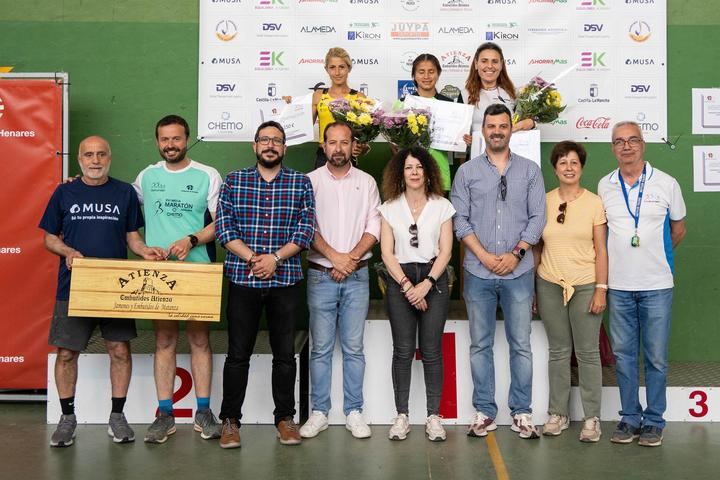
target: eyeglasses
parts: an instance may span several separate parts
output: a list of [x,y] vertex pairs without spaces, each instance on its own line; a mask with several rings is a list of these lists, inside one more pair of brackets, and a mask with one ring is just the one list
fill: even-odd
[[500,194],[502,201],[506,201],[507,191],[507,182],[506,177],[507,176],[503,175],[500,178]]
[[418,239],[418,229],[417,224],[411,224],[409,228],[408,232],[412,235],[410,239],[410,243],[411,247],[419,248],[418,247],[419,244]]
[[273,137],[263,136],[264,137],[259,137],[256,141],[256,143],[263,145],[268,145],[272,142],[273,145],[277,146],[281,146],[284,144],[284,140],[281,138],[277,137]]
[[567,206],[567,202],[564,202],[559,205],[559,209],[560,213],[557,217],[557,222],[563,225],[566,217]]
[[612,143],[613,147],[618,148],[624,148],[625,144],[629,144],[633,148],[639,147],[643,143],[643,139],[635,136],[626,139],[620,138],[616,138]]

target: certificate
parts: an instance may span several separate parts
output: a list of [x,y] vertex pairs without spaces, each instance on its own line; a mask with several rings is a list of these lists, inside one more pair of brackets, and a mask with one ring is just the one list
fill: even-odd
[[466,145],[463,139],[463,135],[468,133],[472,124],[473,106],[454,102],[442,101],[432,98],[427,98],[411,95],[405,97],[404,104],[405,108],[425,108],[431,112],[431,123],[432,139],[431,148],[444,151],[466,152]]
[[257,125],[270,120],[276,121],[282,125],[286,135],[286,145],[291,146],[309,142],[314,140],[314,130],[312,116],[312,93],[294,100],[289,104],[282,100],[278,100],[269,102],[257,103]]
[[701,96],[702,122],[702,126],[706,128],[720,128],[720,95],[714,94],[705,94]]
[[[536,129],[534,130],[519,131],[512,134],[510,140],[510,148],[511,152],[531,160],[541,167],[541,138],[540,131]],[[485,151],[485,142],[481,130],[475,130],[472,135],[471,154],[471,158],[475,158]]]

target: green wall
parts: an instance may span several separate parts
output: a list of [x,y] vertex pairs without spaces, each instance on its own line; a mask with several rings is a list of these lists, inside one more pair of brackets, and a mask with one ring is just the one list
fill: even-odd
[[[144,166],[159,159],[154,143],[154,123],[165,114],[176,113],[186,117],[194,130],[196,120],[198,8],[196,0],[63,0],[30,0],[22,1],[0,0],[0,65],[14,66],[16,72],[41,72],[64,71],[70,74],[70,151],[75,151],[80,140],[91,133],[109,138],[113,151],[113,175],[130,182]],[[691,135],[691,87],[715,87],[720,85],[720,57],[717,53],[720,42],[720,10],[703,0],[668,0],[668,103],[670,140],[680,137],[675,151],[664,145],[652,144],[647,147],[647,157],[653,164],[677,178],[683,190],[688,208],[688,235],[676,253],[676,288],[670,353],[673,360],[696,361],[720,361],[720,328],[716,327],[716,306],[720,293],[716,242],[720,235],[720,225],[713,207],[720,206],[718,193],[692,193],[692,145],[720,144],[720,137]],[[191,152],[192,157],[215,166],[222,173],[253,164],[254,158],[248,144],[226,143],[199,143]],[[608,144],[587,144],[589,158],[583,182],[594,190],[598,180],[616,165]],[[312,163],[314,147],[308,145],[290,148],[287,165],[307,171]],[[369,159],[363,159],[363,168],[378,176],[388,155],[388,149],[382,144],[375,147]],[[546,168],[545,178],[549,190],[557,183]],[[544,158],[548,156],[551,144],[542,146]],[[70,164],[71,174],[79,171],[73,159]]]

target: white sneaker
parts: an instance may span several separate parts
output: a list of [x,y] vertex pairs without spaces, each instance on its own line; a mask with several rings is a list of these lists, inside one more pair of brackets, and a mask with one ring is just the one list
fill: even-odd
[[433,414],[427,417],[426,422],[426,434],[429,440],[434,442],[439,441],[446,441],[446,433],[444,429],[442,424],[441,417]]
[[557,436],[561,434],[565,430],[569,427],[569,419],[567,416],[556,414],[551,414],[546,422],[543,427],[543,435],[548,436]]
[[302,438],[312,438],[318,435],[322,431],[326,430],[328,427],[328,419],[326,415],[319,411],[313,411],[312,413],[306,422],[300,429],[300,434]]
[[497,429],[497,425],[495,424],[494,419],[487,416],[483,413],[477,410],[476,412],[471,420],[467,431],[467,435],[473,437],[483,437],[487,436],[489,432]]
[[520,438],[527,439],[535,439],[539,438],[538,432],[532,421],[532,415],[529,413],[520,413],[513,416],[513,423],[511,426],[512,431],[518,432]]
[[361,439],[364,438],[369,438],[371,435],[371,430],[365,421],[363,417],[361,412],[357,410],[353,410],[347,415],[346,420],[346,429],[352,433],[353,437]]
[[405,440],[407,436],[410,431],[410,427],[409,420],[407,414],[401,413],[394,419],[394,422],[389,431],[389,435],[388,436],[390,440]]

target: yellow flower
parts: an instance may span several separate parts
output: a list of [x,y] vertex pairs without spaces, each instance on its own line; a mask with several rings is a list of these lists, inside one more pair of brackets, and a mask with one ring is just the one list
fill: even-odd
[[346,119],[350,122],[355,123],[357,120],[357,115],[353,112],[351,111],[346,114]]
[[415,123],[416,121],[416,115],[413,113],[409,113],[407,116],[408,123]]
[[351,100],[350,102],[349,100],[349,105],[353,110],[357,110],[361,108],[359,102],[355,100]]
[[359,115],[358,119],[358,123],[361,125],[369,125],[372,121],[372,120],[371,116],[367,113],[363,113]]
[[513,125],[517,123],[519,120],[519,114],[515,113],[512,119],[512,123]]
[[561,107],[561,104],[562,100],[561,96],[558,91],[552,90],[554,91],[549,92],[547,97],[546,100],[546,104],[557,108]]
[[421,114],[417,118],[419,124],[422,125],[426,125],[427,123],[427,118],[426,116]]
[[410,124],[410,129],[413,134],[416,135],[419,133],[419,127],[415,124],[411,125]]

